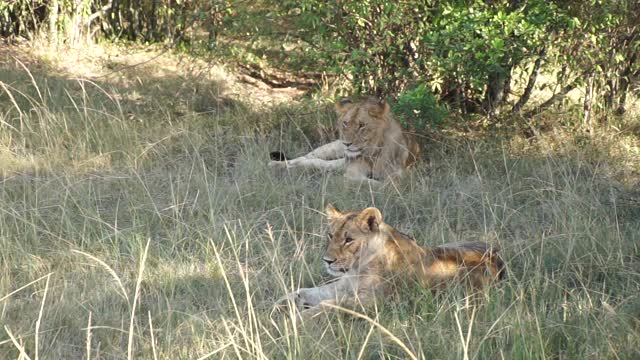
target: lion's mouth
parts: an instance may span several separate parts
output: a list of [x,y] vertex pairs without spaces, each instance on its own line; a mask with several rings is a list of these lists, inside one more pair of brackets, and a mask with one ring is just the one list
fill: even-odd
[[358,148],[354,146],[348,146],[346,150],[346,156],[349,158],[354,158],[360,155],[361,154],[361,150]]
[[326,267],[328,273],[333,276],[337,276],[336,277],[344,275],[347,271],[348,273],[348,269],[343,267],[334,268],[329,266]]

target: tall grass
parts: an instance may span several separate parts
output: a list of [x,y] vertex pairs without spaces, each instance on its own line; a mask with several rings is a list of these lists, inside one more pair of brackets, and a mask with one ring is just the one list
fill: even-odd
[[[640,302],[640,210],[610,169],[625,163],[605,147],[621,140],[577,145],[570,139],[554,150],[543,145],[524,147],[511,140],[431,142],[424,150],[430,161],[419,164],[398,187],[373,188],[344,181],[340,175],[313,171],[275,171],[266,166],[268,151],[281,147],[302,153],[310,145],[300,131],[305,119],[281,117],[297,108],[258,110],[242,106],[204,115],[191,112],[177,118],[169,106],[143,107],[122,100],[127,90],[87,81],[35,76],[26,71],[0,73],[0,137],[2,177],[0,199],[0,358],[184,359],[251,358],[463,358],[638,358]],[[429,245],[460,240],[485,240],[501,246],[510,279],[489,291],[481,302],[469,302],[462,288],[437,297],[414,286],[400,287],[396,294],[355,316],[338,309],[303,325],[298,319],[273,311],[272,302],[291,290],[328,280],[320,264],[326,225],[321,210],[328,201],[345,210],[375,205],[381,209],[386,221]],[[327,116],[321,111],[309,115],[327,123]],[[254,131],[270,123],[272,131]]]

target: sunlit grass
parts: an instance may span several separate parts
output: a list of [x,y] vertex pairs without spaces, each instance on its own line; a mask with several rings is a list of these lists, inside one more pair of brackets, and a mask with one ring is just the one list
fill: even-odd
[[[424,151],[430,161],[419,164],[398,187],[373,188],[345,182],[340,175],[310,171],[275,171],[266,165],[268,151],[280,147],[295,153],[309,148],[315,137],[305,138],[309,118],[322,124],[331,121],[322,109],[296,118],[297,105],[262,110],[236,104],[206,115],[188,106],[177,116],[169,104],[156,103],[153,108],[125,101],[127,89],[112,85],[23,72],[1,73],[0,118],[0,358],[213,358],[423,358],[635,358],[639,355],[640,209],[632,190],[636,137],[628,133],[577,141],[569,137],[549,145],[517,141],[458,141],[451,139],[427,144]],[[461,240],[484,240],[501,246],[510,279],[488,292],[480,302],[469,301],[461,288],[438,297],[412,286],[398,287],[398,293],[355,316],[337,309],[305,325],[273,310],[273,302],[291,290],[328,280],[319,260],[324,247],[325,221],[320,211],[328,201],[345,210],[375,205],[381,209],[386,221],[428,245]]]

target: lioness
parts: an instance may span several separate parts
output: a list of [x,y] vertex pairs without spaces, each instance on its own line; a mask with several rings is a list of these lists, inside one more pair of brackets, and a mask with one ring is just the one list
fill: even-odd
[[406,168],[415,162],[419,155],[420,148],[414,137],[403,132],[399,123],[392,118],[388,104],[384,101],[370,98],[356,102],[349,99],[343,99],[336,104],[336,110],[338,117],[337,124],[340,139],[315,149],[306,155],[293,159],[289,159],[283,154],[279,152],[272,152],[270,166],[276,166],[283,165],[289,168],[296,167],[313,167],[323,169],[339,169],[344,168],[346,178],[353,180],[377,182],[398,179]]
[[322,286],[311,288],[303,288],[289,294],[279,301],[279,305],[292,304],[303,310],[302,315],[312,315],[322,310],[323,306],[328,304],[352,306],[357,303],[363,304],[372,299],[374,293],[384,288],[399,279],[415,279],[421,286],[432,289],[442,288],[449,283],[460,281],[466,282],[474,288],[479,289],[495,280],[500,280],[507,277],[503,262],[497,254],[497,249],[483,242],[471,242],[451,243],[433,247],[420,247],[414,239],[398,231],[383,221],[381,212],[376,208],[370,207],[358,212],[342,213],[330,204],[325,210],[329,220],[328,245],[323,260],[329,274],[336,276],[338,280]]

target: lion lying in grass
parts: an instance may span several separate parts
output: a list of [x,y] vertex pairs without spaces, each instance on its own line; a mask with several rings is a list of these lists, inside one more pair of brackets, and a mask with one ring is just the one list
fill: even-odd
[[336,111],[338,115],[337,125],[340,139],[317,148],[303,156],[292,159],[288,159],[285,155],[279,152],[272,152],[270,166],[300,167],[311,167],[323,169],[345,169],[345,177],[351,180],[378,182],[392,181],[402,176],[405,169],[416,161],[419,155],[420,149],[414,137],[403,132],[399,123],[392,118],[389,107],[386,102],[369,98],[355,103],[348,99],[344,99],[336,104]]
[[421,286],[431,289],[438,289],[455,282],[464,282],[476,289],[481,289],[494,281],[505,279],[506,273],[503,262],[497,254],[497,249],[484,242],[471,242],[451,243],[433,247],[420,247],[414,239],[398,231],[391,226],[383,222],[382,215],[377,208],[367,208],[358,212],[342,213],[329,204],[325,210],[329,219],[328,246],[323,258],[328,273],[337,277],[336,281],[315,288],[303,288],[289,294],[278,302],[281,305],[291,304],[302,311],[302,315],[311,316],[332,305],[349,306],[368,303],[375,293],[399,279],[415,279]]

